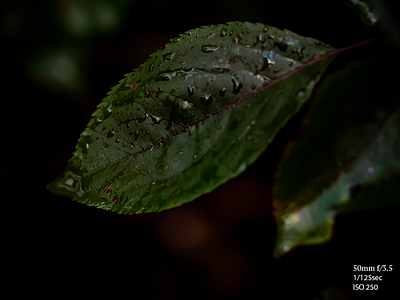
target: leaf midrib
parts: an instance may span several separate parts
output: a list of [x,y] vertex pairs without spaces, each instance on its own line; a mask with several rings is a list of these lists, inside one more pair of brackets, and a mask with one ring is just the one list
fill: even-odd
[[[150,145],[146,148],[142,150],[132,153],[130,153],[123,157],[99,168],[101,169],[113,165],[125,160],[143,153],[147,151],[151,151],[155,147],[182,133],[191,127],[196,125],[205,120],[230,108],[233,108],[242,103],[252,98],[265,90],[271,86],[278,83],[287,78],[293,75],[307,67],[312,65],[324,59],[343,51],[347,50],[348,47],[344,48],[336,49],[329,51],[322,55],[315,55],[308,61],[299,66],[293,70],[288,72],[284,74],[280,77],[276,79],[266,82],[260,87],[252,92],[251,92],[235,102],[224,107],[218,109],[213,112],[207,114],[203,117],[196,120],[191,123],[184,125],[181,129],[174,133],[164,138],[159,139],[158,141]],[[98,169],[97,169],[90,173],[98,172]]]

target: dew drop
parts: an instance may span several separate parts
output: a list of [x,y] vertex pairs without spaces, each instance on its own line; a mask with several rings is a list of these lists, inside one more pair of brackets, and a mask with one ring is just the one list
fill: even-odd
[[193,156],[193,159],[196,159],[197,157],[197,155],[195,153]]
[[226,28],[224,28],[221,30],[220,37],[223,37],[227,35],[227,31]]
[[86,143],[86,148],[89,149],[89,145],[90,144]]
[[274,64],[275,62],[271,60],[266,57],[264,57],[263,60],[263,65],[260,71],[264,71],[265,70],[270,66]]
[[297,53],[299,57],[300,60],[302,60],[304,56],[302,52],[304,48],[305,47],[300,47],[296,49],[294,49],[293,48],[292,53]]
[[193,93],[193,89],[189,84],[187,87],[189,97],[190,96],[192,96],[194,92]]
[[316,40],[315,43],[316,45],[320,45],[322,43],[320,41]]
[[162,56],[164,61],[165,62],[166,62],[172,59],[175,55],[175,53],[168,53]]
[[226,93],[227,89],[223,87],[223,88],[219,90],[219,93],[221,97],[224,97],[225,93]]
[[152,115],[151,117],[152,117],[153,122],[157,124],[161,122],[162,118],[163,117],[160,117]]
[[187,109],[188,110],[192,108],[193,104],[187,101],[183,101],[182,106],[183,109]]
[[132,142],[130,144],[132,149],[133,147],[134,149],[134,143]]
[[251,86],[252,91],[253,90],[254,90],[256,86],[253,84]]
[[119,143],[119,139],[117,137],[116,142],[117,143]]
[[300,49],[299,47],[298,54],[300,59],[302,60],[304,57],[303,52],[302,52],[304,48],[305,47],[301,47]]
[[176,77],[176,72],[170,72],[168,73],[162,73],[157,75],[154,79],[156,82],[161,81],[167,81],[171,80],[175,75]]
[[151,93],[147,92],[143,95],[147,98],[148,98],[150,94]]
[[201,103],[204,105],[208,105],[212,103],[213,99],[211,94],[206,94],[205,96],[200,98]]
[[202,51],[206,53],[214,52],[218,50],[220,48],[219,46],[211,45],[203,45],[202,47]]
[[107,110],[110,114],[112,111],[112,104],[110,104],[107,109]]
[[134,135],[134,139],[137,140],[139,135],[139,131],[137,130],[136,130]]
[[268,26],[264,26],[263,28],[263,32],[267,32],[268,30]]
[[297,97],[301,98],[304,97],[304,96],[306,92],[307,91],[303,88],[302,88],[298,91],[297,96]]
[[254,41],[253,46],[255,46],[260,42],[262,42],[262,34],[260,33],[255,39],[255,43]]
[[242,88],[243,84],[240,82],[234,77],[230,80],[233,82],[233,92],[234,94],[238,94],[239,93],[241,88]]

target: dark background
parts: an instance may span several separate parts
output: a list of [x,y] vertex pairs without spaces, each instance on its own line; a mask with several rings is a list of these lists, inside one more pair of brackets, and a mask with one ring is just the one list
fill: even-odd
[[[130,297],[138,299],[400,299],[399,288],[395,293],[395,275],[388,275],[380,285],[381,295],[370,292],[351,293],[352,265],[392,264],[398,268],[398,208],[337,216],[333,240],[323,245],[299,248],[277,260],[272,257],[276,226],[272,211],[273,174],[288,141],[296,137],[298,127],[308,108],[308,104],[289,122],[262,156],[242,174],[192,202],[165,212],[140,215],[122,215],[86,206],[52,194],[46,190],[46,185],[62,172],[72,154],[78,138],[102,98],[126,74],[148,59],[149,55],[178,35],[199,26],[237,21],[260,22],[321,40],[335,47],[343,47],[373,36],[359,19],[342,1],[297,1],[167,0],[38,1],[8,0],[0,3],[1,69],[2,73],[1,120],[2,156],[0,162],[0,180],[2,187],[0,214],[1,291],[11,287],[14,296],[25,294],[57,297],[68,295],[110,299]],[[325,73],[333,72],[353,59],[375,55],[378,45],[371,45],[340,55]]]

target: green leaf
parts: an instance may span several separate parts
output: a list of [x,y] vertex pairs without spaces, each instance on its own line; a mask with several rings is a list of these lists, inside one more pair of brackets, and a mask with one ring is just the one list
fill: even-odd
[[74,155],[63,173],[47,187],[54,193],[70,197],[74,200],[97,207],[122,213],[135,213],[159,211],[178,206],[214,189],[224,182],[240,173],[264,151],[277,132],[310,96],[314,86],[335,55],[333,48],[319,41],[299,36],[289,31],[258,24],[233,22],[226,25],[204,27],[189,31],[167,44],[165,49],[158,51],[136,71],[128,74],[109,94],[99,106],[79,140]]
[[380,16],[376,9],[372,8],[371,3],[370,5],[370,0],[365,1],[357,0],[347,0],[345,1],[349,8],[350,8],[355,11],[366,26],[371,27],[375,25],[378,21],[380,18]]
[[279,256],[299,245],[315,244],[327,241],[332,235],[334,216],[340,212],[370,209],[400,204],[400,189],[397,182],[400,177],[400,133],[399,96],[393,92],[397,80],[381,74],[389,74],[392,67],[381,63],[380,59],[354,62],[343,69],[327,77],[323,86],[315,94],[315,102],[308,119],[307,131],[302,140],[296,142],[290,147],[290,151],[279,172],[275,194],[274,204],[276,211],[278,226],[278,237],[275,250],[275,256]]
[[400,26],[398,10],[394,1],[380,0],[345,0],[348,7],[356,12],[364,24],[377,36],[388,44],[396,47],[400,51]]

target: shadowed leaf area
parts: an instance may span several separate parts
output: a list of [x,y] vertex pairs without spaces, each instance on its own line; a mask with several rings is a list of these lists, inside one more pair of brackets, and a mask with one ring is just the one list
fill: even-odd
[[399,204],[400,190],[397,183],[400,175],[400,130],[399,98],[394,91],[397,78],[388,76],[393,65],[383,64],[380,58],[353,62],[342,69],[328,76],[322,86],[315,93],[315,101],[308,118],[304,138],[292,144],[279,172],[275,194],[274,205],[276,209],[279,231],[275,255],[279,255],[288,251],[298,245],[314,244],[326,241],[331,237],[335,214],[339,212],[363,210]]
[[192,30],[172,40],[165,48],[154,53],[150,59],[116,85],[98,107],[88,125],[81,135],[74,154],[64,172],[47,187],[53,193],[70,197],[74,200],[93,206],[122,213],[137,213],[159,211],[178,206],[214,189],[222,183],[239,174],[263,152],[279,130],[310,96],[315,85],[334,56],[333,48],[315,39],[301,37],[287,30],[281,30],[261,24],[233,22],[224,25],[210,26]]

